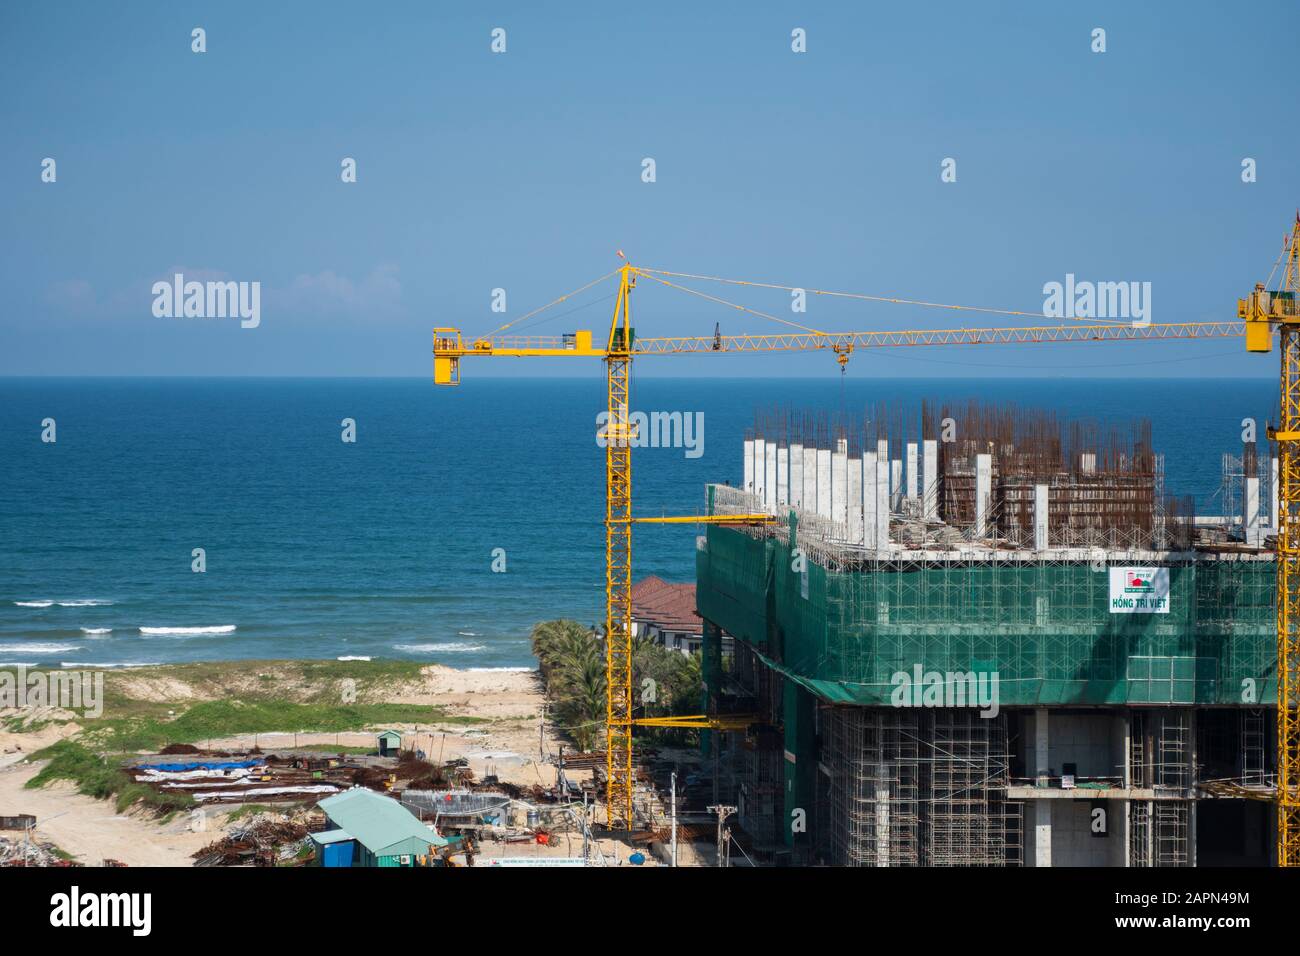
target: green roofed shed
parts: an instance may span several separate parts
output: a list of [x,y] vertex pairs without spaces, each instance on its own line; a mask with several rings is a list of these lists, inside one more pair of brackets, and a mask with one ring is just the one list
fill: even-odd
[[319,808],[326,816],[331,828],[346,833],[357,842],[359,850],[355,865],[387,867],[413,865],[415,857],[428,855],[431,849],[447,846],[450,841],[437,835],[396,800],[364,788],[355,788],[320,801]]

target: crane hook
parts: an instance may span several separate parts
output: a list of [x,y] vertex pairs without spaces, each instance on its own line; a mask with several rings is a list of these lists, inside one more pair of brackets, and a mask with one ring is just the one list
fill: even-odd
[[846,372],[846,369],[853,347],[852,343],[838,343],[831,346],[835,353],[837,362],[841,369],[842,374]]

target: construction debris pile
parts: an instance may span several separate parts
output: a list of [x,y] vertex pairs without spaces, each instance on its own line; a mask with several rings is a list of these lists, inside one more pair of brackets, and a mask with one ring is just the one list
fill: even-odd
[[325,796],[347,788],[355,771],[334,758],[279,758],[271,756],[228,760],[201,759],[182,763],[141,763],[126,770],[134,781],[148,785],[163,793],[186,793],[198,803],[240,803],[248,801],[269,802]]
[[301,861],[293,865],[300,865],[305,859],[304,849],[309,833],[321,828],[319,820],[312,825],[279,815],[262,814],[254,818],[247,824],[231,831],[227,836],[206,846],[192,855],[196,866],[276,866],[291,861]]
[[53,845],[25,837],[19,838],[0,837],[0,866],[7,867],[74,867],[82,864],[61,857]]

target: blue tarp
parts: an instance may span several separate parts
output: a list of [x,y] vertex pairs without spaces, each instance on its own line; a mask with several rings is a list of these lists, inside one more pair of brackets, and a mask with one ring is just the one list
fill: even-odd
[[184,763],[150,764],[139,765],[136,769],[169,772],[184,772],[202,769],[209,770],[223,770],[249,768],[261,765],[265,762],[260,759],[250,759],[243,761],[211,761]]

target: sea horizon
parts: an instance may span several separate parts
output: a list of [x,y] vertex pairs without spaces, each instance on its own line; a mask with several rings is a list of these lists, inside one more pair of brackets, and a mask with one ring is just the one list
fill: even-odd
[[[113,376],[0,378],[0,497],[0,665],[111,667],[236,659],[398,659],[469,668],[531,668],[530,629],[538,621],[565,617],[592,625],[603,618],[603,451],[594,438],[605,403],[603,375],[493,379],[458,389],[438,389],[420,378]],[[681,448],[638,448],[632,459],[637,514],[702,513],[706,484],[741,481],[741,441],[757,416],[775,411],[855,412],[880,402],[913,410],[921,399],[1005,402],[1109,422],[1150,418],[1155,449],[1166,457],[1166,492],[1194,497],[1199,514],[1221,510],[1222,454],[1241,454],[1242,419],[1276,416],[1276,382],[1238,378],[1207,393],[1201,379],[964,381],[949,379],[693,379],[641,376],[633,384],[633,408],[699,414],[703,427],[698,458]],[[635,575],[693,581],[696,526],[637,528],[633,556]],[[56,442],[41,441],[45,419],[56,422]],[[355,423],[355,442],[343,440],[348,418]],[[194,570],[196,548],[203,551],[204,570]]]

